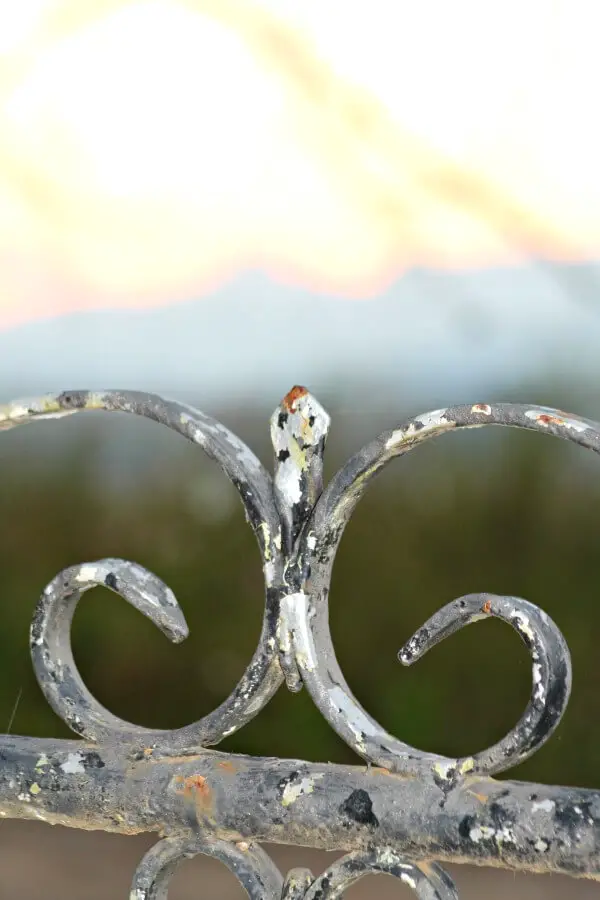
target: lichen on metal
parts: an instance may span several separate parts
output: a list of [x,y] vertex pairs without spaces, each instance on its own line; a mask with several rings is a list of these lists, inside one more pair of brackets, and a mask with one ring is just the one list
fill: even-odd
[[[38,819],[48,823],[127,833],[156,832],[161,838],[139,863],[129,900],[166,900],[170,879],[179,861],[197,854],[213,856],[229,867],[251,898],[270,900],[332,900],[365,874],[390,873],[424,900],[457,900],[457,890],[439,863],[450,862],[500,866],[530,872],[557,872],[600,880],[600,791],[495,780],[492,776],[527,759],[551,737],[561,721],[571,690],[571,656],[559,628],[542,609],[521,598],[479,593],[457,598],[434,615],[399,650],[399,661],[409,666],[440,641],[469,624],[494,616],[510,624],[531,652],[532,694],[519,722],[496,745],[457,760],[417,749],[385,731],[354,697],[337,662],[329,628],[328,599],[333,562],[346,525],[373,477],[392,459],[447,431],[491,425],[516,427],[554,435],[600,453],[600,425],[544,407],[480,403],[450,407],[415,417],[364,446],[323,486],[323,457],[331,419],[307,389],[295,386],[270,418],[275,465],[273,478],[247,446],[220,423],[193,408],[153,395],[126,391],[73,391],[0,407],[0,429],[89,410],[113,411],[147,417],[188,438],[219,464],[238,491],[262,557],[265,586],[265,610],[259,643],[238,685],[218,708],[194,724],[164,732],[125,722],[102,707],[85,686],[72,657],[70,629],[77,604],[87,589],[104,584],[153,621],[175,643],[187,637],[187,625],[175,596],[156,574],[131,561],[107,559],[69,566],[42,591],[31,625],[31,651],[35,675],[48,702],[80,740],[62,741],[0,735],[0,817]],[[226,754],[207,749],[251,721],[285,682],[292,692],[305,688],[329,724],[368,765],[344,766]],[[284,878],[259,843],[284,843],[346,851],[344,855],[317,878],[307,869],[292,869]]]

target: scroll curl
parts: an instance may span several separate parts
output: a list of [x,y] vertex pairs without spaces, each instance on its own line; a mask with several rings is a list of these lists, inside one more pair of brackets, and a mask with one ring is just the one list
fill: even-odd
[[[335,475],[319,499],[299,538],[289,570],[293,575],[291,593],[282,606],[287,632],[293,636],[294,651],[301,678],[322,714],[347,744],[368,761],[396,772],[417,773],[432,772],[455,777],[457,761],[412,747],[390,734],[366,712],[352,693],[337,661],[329,627],[328,603],[332,568],[345,527],[367,487],[378,472],[395,457],[403,455],[425,441],[454,430],[492,425],[507,426],[548,433],[600,453],[600,425],[547,408],[505,403],[455,406],[418,416],[398,428],[383,433],[353,456]],[[549,712],[555,699],[546,697],[547,709],[537,715],[540,723],[525,730],[529,737],[513,745],[513,733],[497,746],[508,750],[504,761],[497,755],[501,750],[490,748],[477,758],[481,772],[501,771],[531,754],[552,732],[568,698],[570,670],[562,680],[566,689],[554,712]],[[553,683],[562,681],[558,675]]]
[[168,836],[154,845],[146,854],[139,865],[133,880],[129,900],[167,900],[169,885],[178,864],[187,858],[202,854],[215,858],[227,866],[237,878],[251,900],[280,900],[283,880],[281,874],[271,859],[257,844],[235,844],[208,835],[204,836]]
[[[275,693],[283,681],[277,641],[277,623],[283,562],[279,549],[281,542],[281,524],[273,494],[271,477],[250,449],[221,423],[191,407],[150,394],[132,391],[70,391],[59,394],[19,401],[0,407],[0,431],[42,419],[55,419],[82,411],[97,410],[127,413],[151,419],[180,434],[201,447],[210,458],[216,461],[238,490],[261,551],[266,588],[265,609],[261,634],[253,657],[241,679],[230,695],[219,707],[192,726],[169,733],[169,749],[188,749],[215,744],[253,718]],[[152,732],[123,722],[102,708],[91,696],[75,673],[69,638],[70,617],[82,592],[97,582],[105,563],[96,563],[97,577],[85,582],[85,565],[68,570],[60,587],[60,576],[47,588],[38,608],[39,625],[53,623],[57,630],[44,650],[34,642],[41,636],[37,633],[33,638],[34,664],[42,682],[51,670],[59,676],[57,684],[41,685],[48,699],[77,733],[96,738],[110,730],[130,733],[133,739]],[[142,582],[149,575],[141,567],[121,562],[118,592],[148,615],[168,633],[175,620],[175,607],[163,607],[161,615],[153,604],[160,594],[165,599],[168,590],[155,576],[148,582],[153,599],[144,605],[140,591]],[[170,635],[182,640],[184,636],[179,619],[177,627]],[[163,743],[167,733],[161,732]]]
[[411,665],[436,644],[468,624],[490,617],[502,619],[515,629],[530,651],[532,659],[532,690],[530,700],[519,722],[504,738],[491,747],[442,768],[448,778],[448,771],[495,774],[510,768],[524,761],[549,739],[557,727],[566,708],[570,694],[572,677],[570,653],[564,637],[552,619],[542,610],[522,598],[499,596],[488,594],[473,594],[462,597],[444,607],[431,617],[399,651],[399,660],[406,665]]

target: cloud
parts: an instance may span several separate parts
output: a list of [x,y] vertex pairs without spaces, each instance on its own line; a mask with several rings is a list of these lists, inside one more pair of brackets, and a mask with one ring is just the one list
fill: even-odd
[[600,191],[595,174],[600,140],[592,123],[592,89],[598,78],[597,54],[585,53],[593,32],[593,6],[584,2],[480,4],[459,0],[450,6],[427,0],[419,4],[382,0],[366,4],[233,0],[23,0],[0,11],[0,326],[73,309],[159,305],[206,293],[241,270],[262,269],[283,281],[352,298],[374,296],[410,267],[482,267],[531,259],[580,260],[600,256]]

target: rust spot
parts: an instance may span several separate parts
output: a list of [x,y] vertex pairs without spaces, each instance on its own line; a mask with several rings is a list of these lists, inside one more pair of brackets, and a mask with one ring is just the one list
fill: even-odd
[[228,761],[222,761],[218,763],[218,767],[222,769],[226,772],[231,774],[235,774],[237,770],[235,766],[232,762]]
[[564,419],[553,415],[545,414],[541,414],[537,416],[537,421],[544,425],[548,425],[552,424],[559,425],[565,425]]
[[472,413],[481,413],[487,415],[491,415],[491,406],[487,404],[481,403],[477,403],[472,406]]
[[183,790],[178,790],[177,793],[188,798],[195,796],[197,801],[203,805],[210,800],[211,794],[211,790],[207,782],[206,778],[200,775],[192,775],[190,776],[176,776],[175,781],[183,786]]
[[483,804],[487,803],[488,799],[489,799],[488,796],[483,794],[472,791],[470,791],[466,792],[473,796]]
[[383,767],[371,767],[370,772],[374,774],[378,774],[390,776],[392,773],[391,771]]
[[153,748],[144,748],[143,750],[143,754],[145,758],[149,758],[153,753]]
[[482,611],[487,614],[491,614],[492,608],[491,600],[487,599],[482,606]]
[[295,402],[309,393],[304,386],[295,385],[283,399],[282,404],[289,412],[295,412]]

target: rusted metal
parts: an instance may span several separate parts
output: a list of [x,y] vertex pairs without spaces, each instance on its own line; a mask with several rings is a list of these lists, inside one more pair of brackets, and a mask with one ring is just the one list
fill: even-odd
[[[532,693],[521,719],[498,744],[458,760],[419,750],[388,734],[360,705],[349,689],[335,656],[328,623],[328,593],[335,554],[347,522],[370,481],[389,461],[431,438],[456,429],[500,425],[541,431],[600,452],[600,425],[549,408],[483,403],[451,407],[416,417],[365,446],[323,487],[323,457],[330,421],[326,412],[305,388],[295,386],[270,419],[276,470],[273,479],[246,445],[214,419],[180,404],[140,392],[70,392],[0,407],[0,431],[35,420],[95,409],[143,415],[177,431],[217,461],[237,488],[264,562],[265,612],[258,646],[239,684],[220,707],[196,723],[168,732],[142,728],[111,715],[89,692],[74,664],[70,636],[71,621],[82,594],[102,583],[147,616],[174,642],[187,637],[187,627],[176,598],[159,577],[135,563],[114,558],[74,565],[60,573],[42,592],[31,626],[31,651],[36,677],[50,705],[81,739],[56,741],[0,735],[0,818],[33,818],[74,827],[130,833],[153,831],[161,837],[138,866],[129,900],[166,898],[171,875],[180,860],[198,853],[214,856],[230,867],[251,898],[321,900],[338,897],[363,874],[390,873],[427,900],[457,900],[456,889],[438,863],[461,862],[600,879],[600,791],[493,780],[492,776],[524,761],[552,736],[565,710],[571,689],[570,653],[558,626],[538,607],[521,598],[478,593],[453,600],[428,620],[398,653],[402,664],[412,664],[439,641],[472,622],[496,616],[509,623],[529,649],[532,663]],[[284,681],[292,691],[305,687],[330,725],[368,764],[367,768],[223,754],[207,749],[247,723],[264,707]],[[343,850],[347,853],[317,879],[305,869],[295,869],[284,878],[258,843],[262,841]]]

